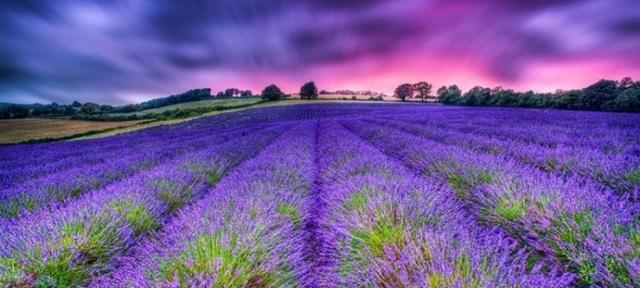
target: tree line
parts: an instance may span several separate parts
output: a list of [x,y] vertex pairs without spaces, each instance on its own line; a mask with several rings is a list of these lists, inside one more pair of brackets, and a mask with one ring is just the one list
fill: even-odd
[[[582,89],[566,90],[558,90],[552,93],[539,93],[531,91],[520,92],[500,87],[490,88],[479,86],[474,87],[464,93],[457,85],[442,86],[432,95],[433,85],[425,81],[401,84],[394,90],[394,96],[404,102],[409,98],[416,98],[422,101],[433,101],[448,105],[539,108],[603,111],[630,112],[640,112],[640,81],[634,81],[628,76],[619,81],[603,79]],[[261,94],[255,95],[249,90],[230,88],[220,92],[213,96],[209,88],[194,89],[178,94],[134,104],[117,107],[88,102],[83,104],[77,101],[67,105],[61,105],[56,103],[20,105],[16,104],[0,103],[0,119],[35,117],[69,117],[77,119],[114,121],[121,120],[135,120],[140,117],[131,113],[181,103],[208,99],[242,97],[260,97],[266,100],[276,100],[288,97],[277,85],[273,84],[264,88]],[[301,99],[318,99],[319,91],[314,82],[310,81],[302,85],[299,93]],[[168,118],[183,117],[186,111],[179,111],[170,115],[154,115]],[[103,116],[112,113],[130,113],[118,117],[109,117]],[[383,101],[382,97],[370,97],[369,100]],[[190,111],[191,115],[201,111]]]
[[395,90],[394,96],[404,101],[415,96],[423,100],[431,98],[446,105],[475,106],[511,107],[536,108],[567,109],[572,110],[608,111],[621,112],[640,112],[640,81],[634,81],[628,76],[619,81],[603,79],[582,89],[566,90],[558,90],[552,93],[537,93],[532,91],[520,92],[500,87],[490,88],[479,86],[474,87],[464,93],[456,85],[444,86],[440,87],[434,96],[430,96],[432,85],[425,82],[421,82],[414,84],[407,83],[399,85]]

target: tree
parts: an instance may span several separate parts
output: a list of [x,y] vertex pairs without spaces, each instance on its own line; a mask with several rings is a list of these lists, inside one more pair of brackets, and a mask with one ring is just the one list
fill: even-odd
[[318,90],[314,82],[312,81],[311,81],[306,83],[301,87],[300,92],[300,98],[303,99],[317,99],[318,95]]
[[428,98],[432,88],[432,84],[422,81],[417,83],[413,84],[413,90],[417,92],[418,96],[417,97],[421,99],[423,103],[427,97]]
[[594,110],[602,110],[607,103],[607,102],[612,101],[615,99],[618,93],[618,85],[617,81],[603,79],[587,87],[583,91],[582,97],[580,100],[581,109]]
[[461,99],[461,104],[469,106],[486,106],[491,96],[491,88],[485,88],[481,86],[475,86],[464,94]]
[[622,91],[626,90],[633,87],[635,83],[630,77],[624,77],[618,84],[619,89]]
[[397,87],[394,92],[394,97],[401,99],[401,101],[405,101],[406,98],[412,98],[414,90],[413,89],[413,85],[408,83],[406,83]]
[[76,110],[71,106],[65,106],[64,110],[63,115],[68,116],[68,115],[72,115],[76,114]]
[[240,94],[241,91],[239,89],[235,88],[229,88],[225,90],[224,95],[225,98],[231,98],[235,97]]
[[241,92],[240,97],[252,97],[253,95],[251,90],[245,90]]
[[261,94],[261,95],[263,99],[274,100],[278,100],[284,96],[284,93],[274,84],[268,85],[270,86],[265,87]]
[[88,102],[84,104],[83,104],[80,110],[82,114],[96,114],[100,112],[100,108],[97,104],[89,102]]
[[437,94],[438,101],[448,105],[456,105],[460,104],[460,100],[462,93],[462,92],[456,85],[452,85],[448,87],[446,86],[442,86],[442,87],[438,89]]
[[633,89],[627,89],[616,98],[613,105],[612,110],[618,111],[631,112],[640,112],[640,87]]
[[9,118],[25,118],[29,116],[29,109],[23,106],[19,105],[12,105],[7,108],[8,119]]
[[74,107],[79,108],[83,105],[81,103],[77,101],[73,101],[72,105],[70,106]]

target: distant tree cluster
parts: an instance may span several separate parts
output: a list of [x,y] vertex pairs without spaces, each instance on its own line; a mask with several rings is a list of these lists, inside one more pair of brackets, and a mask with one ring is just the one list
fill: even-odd
[[583,89],[563,91],[559,90],[553,93],[536,93],[532,91],[522,92],[517,92],[499,87],[493,89],[477,86],[462,94],[459,88],[454,85],[448,87],[444,86],[437,90],[438,100],[446,105],[481,106],[514,107],[540,108],[604,111],[633,112],[640,112],[640,81],[635,81],[627,77],[620,81],[608,80],[601,80]]
[[382,99],[387,96],[383,93],[375,92],[368,90],[355,91],[351,90],[342,90],[330,91],[326,90],[322,89],[324,90],[320,90],[319,94],[322,95],[353,95],[366,96],[370,96],[369,98],[375,99],[377,101]]
[[216,98],[232,98],[239,97],[244,98],[253,97],[253,94],[251,90],[242,90],[235,88],[229,88],[222,91],[218,92],[215,97]]
[[408,98],[413,98],[414,95],[418,98],[423,102],[428,99],[434,99],[436,98],[430,95],[433,85],[425,81],[421,81],[415,84],[407,83],[402,84],[395,89],[394,93],[394,97],[398,98],[402,101],[404,101]]
[[78,113],[80,109],[81,105],[76,106],[72,105],[60,105],[56,103],[48,104],[29,104],[25,105],[13,104],[0,103],[0,119],[12,119],[16,118],[39,117],[55,117],[70,116]]

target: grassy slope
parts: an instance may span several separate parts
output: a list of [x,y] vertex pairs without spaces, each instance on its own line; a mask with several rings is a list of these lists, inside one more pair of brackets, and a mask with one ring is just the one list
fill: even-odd
[[60,119],[30,118],[25,119],[14,119],[0,120],[0,144],[18,143],[23,141],[44,139],[63,138],[86,133],[102,131],[119,128],[135,126],[143,122],[143,121],[104,122],[90,121],[84,121]]
[[112,113],[111,115],[115,116],[136,114],[139,115],[144,115],[152,113],[161,113],[165,111],[180,109],[189,109],[205,107],[227,107],[245,104],[253,104],[262,100],[259,98],[237,98],[235,99],[218,99],[204,100],[189,102],[182,103],[166,106],[158,108],[150,109],[137,112],[123,113]]

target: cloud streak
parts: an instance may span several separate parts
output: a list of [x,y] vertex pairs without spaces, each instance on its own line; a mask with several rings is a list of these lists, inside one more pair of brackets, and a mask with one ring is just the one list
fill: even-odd
[[275,0],[251,1],[245,0],[207,1],[95,1],[3,1],[0,5],[0,102],[52,102],[68,103],[75,100],[122,104],[165,95],[196,87],[212,87],[215,91],[232,86],[257,90],[273,81],[293,92],[303,81],[316,80],[323,89],[373,89],[389,93],[401,81],[427,80],[437,85],[456,83],[467,89],[474,84],[546,91],[581,87],[600,78],[640,77],[640,2],[631,0],[543,1],[470,1],[315,0],[299,1]]

